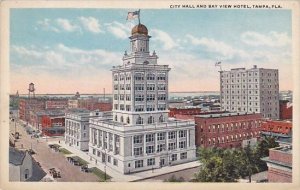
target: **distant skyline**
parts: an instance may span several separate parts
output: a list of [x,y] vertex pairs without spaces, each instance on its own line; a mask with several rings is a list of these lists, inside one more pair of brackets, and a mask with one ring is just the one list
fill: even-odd
[[[150,37],[150,52],[155,50],[159,58],[157,63],[170,65],[169,92],[206,91],[219,91],[219,68],[214,66],[216,61],[221,61],[223,70],[239,67],[251,68],[255,65],[265,68],[279,69],[280,90],[293,90],[292,74],[291,35],[291,10],[253,10],[223,9],[213,10],[203,9],[199,10],[179,9],[141,9],[141,23],[147,26]],[[13,95],[18,90],[20,94],[26,94],[29,83],[34,82],[37,94],[54,93],[75,94],[78,90],[81,94],[88,93],[102,93],[105,87],[107,95],[111,93],[111,67],[122,64],[122,57],[126,49],[129,53],[129,38],[131,29],[138,21],[126,22],[127,12],[135,9],[12,9],[10,17],[10,80],[11,87],[10,91]]]

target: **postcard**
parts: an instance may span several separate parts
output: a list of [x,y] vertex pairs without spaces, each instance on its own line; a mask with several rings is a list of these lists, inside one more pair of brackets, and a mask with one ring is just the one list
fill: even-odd
[[1,98],[1,189],[69,188],[142,189],[221,188],[225,187],[234,188],[262,188],[291,189],[299,187],[299,119],[297,115],[299,111],[299,35],[299,1],[282,1],[111,1],[1,1]]

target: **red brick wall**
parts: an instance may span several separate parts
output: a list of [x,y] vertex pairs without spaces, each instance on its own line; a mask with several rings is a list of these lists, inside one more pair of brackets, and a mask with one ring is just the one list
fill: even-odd
[[268,172],[268,181],[271,182],[282,182],[291,183],[292,181],[292,173],[290,172],[284,171],[277,169],[269,167]]
[[290,133],[292,128],[292,124],[291,122],[281,121],[263,121],[262,124],[262,131],[269,132],[277,133],[286,134],[286,135]]
[[[212,147],[214,146],[227,148],[236,147],[241,147],[242,141],[248,139],[256,137],[259,138],[260,136],[260,130],[261,114],[249,114],[247,115],[232,116],[213,118],[201,118],[196,116],[195,119],[196,126],[195,129],[195,140],[196,146],[207,147]],[[224,137],[224,144],[222,141],[222,137]],[[222,129],[222,124],[224,127],[224,132]],[[215,143],[213,143],[213,139],[215,139]],[[233,139],[230,139],[232,135]],[[218,142],[218,138],[221,140]],[[228,128],[226,127],[228,123]],[[217,128],[219,124],[219,129]],[[228,136],[228,141],[226,140]],[[215,126],[215,129],[212,127]]]
[[290,102],[286,101],[280,101],[280,118],[281,120],[292,119],[293,117],[292,118],[293,112],[293,106],[288,106],[288,103]]
[[173,117],[178,114],[183,115],[197,115],[201,113],[201,109],[199,108],[169,108],[169,117]]
[[63,109],[68,107],[68,101],[66,100],[47,100],[45,104],[46,104],[45,108],[48,109]]
[[270,149],[269,152],[269,158],[270,160],[274,160],[279,161],[285,163],[292,164],[292,154],[284,152],[279,151],[275,149],[274,151],[274,149]]

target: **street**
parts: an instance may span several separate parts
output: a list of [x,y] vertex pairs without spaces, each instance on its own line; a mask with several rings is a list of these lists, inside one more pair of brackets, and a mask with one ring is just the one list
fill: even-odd
[[[15,145],[16,148],[21,149],[32,149],[36,153],[31,156],[38,162],[39,162],[43,170],[49,175],[49,168],[54,168],[61,172],[61,178],[55,178],[55,180],[65,182],[96,182],[100,179],[92,173],[87,173],[80,171],[80,166],[75,166],[68,162],[65,156],[61,152],[56,152],[48,147],[46,139],[30,137],[32,136],[27,134],[24,127],[17,123],[16,128],[14,121],[10,121],[10,133],[14,133],[15,131],[19,132],[20,136]],[[51,141],[51,138],[48,138],[48,141]]]

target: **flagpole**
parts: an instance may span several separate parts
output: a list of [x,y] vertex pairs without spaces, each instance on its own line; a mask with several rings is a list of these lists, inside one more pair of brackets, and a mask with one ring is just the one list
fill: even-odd
[[138,13],[139,24],[140,26],[140,10],[139,8]]

